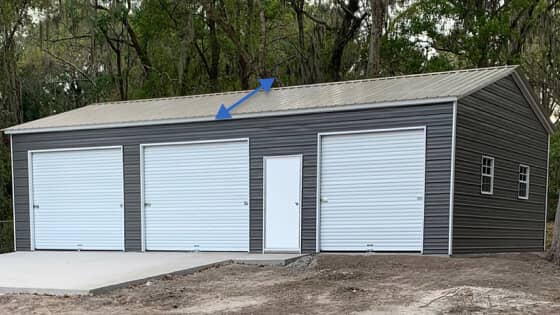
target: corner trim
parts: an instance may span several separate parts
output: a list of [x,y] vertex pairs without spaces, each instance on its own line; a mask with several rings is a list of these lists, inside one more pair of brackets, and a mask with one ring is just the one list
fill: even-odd
[[450,257],[453,253],[453,241],[454,203],[455,169],[456,142],[456,136],[457,114],[457,108],[458,104],[456,100],[453,104],[452,134],[451,155],[450,179],[449,202],[449,224],[448,228],[449,232],[448,239],[448,254]]

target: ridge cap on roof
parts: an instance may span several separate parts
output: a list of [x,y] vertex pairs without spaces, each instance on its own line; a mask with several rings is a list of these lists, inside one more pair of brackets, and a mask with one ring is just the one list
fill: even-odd
[[[458,73],[488,71],[502,69],[509,69],[513,70],[517,69],[520,65],[505,65],[501,66],[497,66],[478,68],[461,69],[436,72],[421,73],[382,77],[361,79],[340,81],[315,83],[272,88],[273,91],[294,89],[338,85],[379,81],[393,80],[407,78],[413,78],[427,76],[436,76],[453,74]],[[133,100],[100,102],[89,104],[84,107],[136,103],[166,100],[174,100],[200,98],[205,97],[212,96],[229,95],[244,94],[252,90],[237,90],[235,91],[231,91],[210,93],[176,96],[153,98],[137,99]]]

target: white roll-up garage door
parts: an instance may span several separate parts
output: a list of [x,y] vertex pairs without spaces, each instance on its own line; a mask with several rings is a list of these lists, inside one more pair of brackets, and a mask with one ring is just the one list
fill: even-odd
[[31,194],[34,247],[38,249],[87,250],[124,250],[123,193],[123,172],[121,147],[116,148],[67,150],[38,152],[31,152]]
[[320,249],[326,251],[422,251],[423,233],[425,166],[425,129],[420,129],[362,133],[321,135],[320,166]]
[[143,146],[144,189],[145,247],[149,250],[249,251],[249,153],[248,140],[236,141]]

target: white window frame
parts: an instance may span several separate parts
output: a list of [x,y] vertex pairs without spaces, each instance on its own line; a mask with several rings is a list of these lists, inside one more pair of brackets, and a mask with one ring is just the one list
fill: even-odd
[[[530,166],[525,164],[519,164],[518,174],[518,198],[520,199],[527,200],[529,199],[530,185]],[[520,184],[522,183],[526,184],[526,196],[521,196],[520,192]],[[521,170],[523,167],[527,170],[525,175],[527,180],[523,181],[519,178],[521,174]]]
[[[483,155],[481,159],[480,178],[480,188],[481,194],[486,195],[493,195],[494,179],[494,175],[495,161],[494,157]],[[485,159],[489,159],[491,161],[490,174],[485,174],[483,170],[484,168],[484,163]],[[490,177],[490,191],[484,191],[483,188],[483,181],[484,177]]]

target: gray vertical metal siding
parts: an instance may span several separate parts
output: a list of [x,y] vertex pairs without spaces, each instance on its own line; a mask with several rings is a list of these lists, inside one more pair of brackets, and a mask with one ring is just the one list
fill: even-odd
[[141,249],[141,213],[137,210],[141,208],[141,188],[139,184],[140,182],[140,148],[138,144],[123,145],[124,173],[124,194],[125,216],[125,248],[128,250],[132,250],[136,251]]
[[263,221],[262,217],[263,155],[303,154],[302,235],[302,251],[307,252],[315,251],[316,241],[316,211],[317,133],[337,131],[427,126],[426,193],[424,240],[424,254],[446,254],[448,245],[448,227],[452,115],[452,103],[423,105],[337,112],[245,119],[225,121],[92,130],[13,135],[14,142],[16,198],[16,222],[18,250],[28,250],[30,246],[29,237],[29,216],[27,180],[27,150],[91,146],[124,145],[125,221],[126,251],[141,251],[140,202],[140,168],[139,143],[151,143],[236,138],[250,138],[250,250],[257,252],[262,250]]
[[[508,77],[458,101],[457,123],[453,241],[453,254],[468,253],[518,251],[543,251],[543,246],[547,161],[547,133],[522,95],[519,89],[511,77]],[[494,195],[482,195],[480,191],[481,158],[483,154],[495,157]],[[518,169],[520,163],[530,165],[530,200],[518,200]]]

